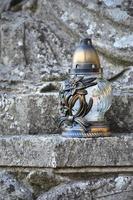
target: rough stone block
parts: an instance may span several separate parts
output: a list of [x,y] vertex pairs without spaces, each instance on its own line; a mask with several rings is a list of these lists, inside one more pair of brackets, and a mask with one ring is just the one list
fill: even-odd
[[43,94],[27,94],[7,96],[3,94],[3,96],[1,93],[0,100],[0,134],[32,134],[55,133],[59,132],[58,123],[57,124],[58,104],[58,94],[54,93],[47,93]]
[[124,176],[121,175],[117,177],[105,178],[99,178],[99,180],[90,178],[90,180],[84,181],[70,182],[65,184],[61,184],[44,193],[37,198],[37,200],[59,200],[57,199],[66,200],[92,200],[92,199],[99,200],[126,200],[132,200],[133,198],[133,177],[131,176]]
[[0,172],[0,200],[33,200],[32,190],[31,190],[28,188],[22,183],[16,180],[15,177],[14,177],[8,173],[3,171],[4,172]]
[[132,94],[122,93],[124,94],[115,95],[113,96],[113,100],[112,105],[110,109],[107,113],[106,115],[107,121],[108,121],[112,132],[126,132],[130,133],[133,132],[133,98]]
[[[59,112],[59,97],[58,93],[46,93],[35,93],[33,94],[27,94],[9,95],[1,94],[0,97],[0,134],[3,135],[11,134],[9,135],[18,134],[39,134],[54,133],[58,133],[61,131],[58,126]],[[133,110],[132,112],[133,104],[133,96],[129,94],[125,93],[121,93],[113,96],[113,101],[112,105],[110,109],[106,115],[107,120],[110,124],[111,132],[126,132],[130,133],[133,132]]]
[[58,135],[53,135],[51,136],[0,136],[0,166],[6,166],[41,167],[48,167],[52,168],[63,167],[80,167],[85,166],[83,167],[94,166],[92,167],[101,166],[107,166],[105,167],[114,166],[133,166],[133,137],[129,136],[110,137],[93,139],[74,139],[64,138]]

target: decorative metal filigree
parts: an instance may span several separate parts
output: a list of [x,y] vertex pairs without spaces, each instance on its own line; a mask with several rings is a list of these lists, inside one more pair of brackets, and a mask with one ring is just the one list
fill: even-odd
[[[76,77],[73,79],[71,79],[65,82],[65,86],[64,88],[60,90],[60,108],[62,116],[61,115],[60,127],[64,122],[72,125],[74,123],[78,123],[83,129],[86,133],[88,130],[88,126],[89,128],[90,124],[84,117],[88,114],[92,107],[93,103],[93,99],[91,97],[88,103],[86,101],[86,96],[88,93],[86,89],[97,84],[96,79],[97,78],[90,78]],[[77,109],[78,110],[74,109],[74,107],[78,100],[79,105]]]

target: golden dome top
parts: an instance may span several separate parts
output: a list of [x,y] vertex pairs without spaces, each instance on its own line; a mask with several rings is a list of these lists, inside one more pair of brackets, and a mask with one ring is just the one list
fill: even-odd
[[73,67],[72,72],[76,73],[77,74],[82,74],[92,72],[100,72],[100,62],[99,57],[95,48],[93,47],[91,39],[87,38],[82,40],[81,41],[79,45],[76,49],[73,56]]

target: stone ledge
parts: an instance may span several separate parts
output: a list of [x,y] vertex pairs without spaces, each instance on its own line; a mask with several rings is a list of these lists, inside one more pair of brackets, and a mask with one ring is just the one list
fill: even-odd
[[[58,126],[59,108],[58,109],[59,103],[59,98],[58,93],[44,93],[40,94],[23,94],[15,95],[15,97],[9,96],[6,97],[3,95],[0,96],[0,135],[12,135],[30,134],[46,133],[51,134],[60,133],[60,130]],[[133,132],[133,97],[132,93],[130,94],[121,93],[113,96],[113,101],[112,105],[110,109],[106,114],[107,122],[108,120],[112,132],[126,132],[130,133]]]
[[107,167],[111,166],[115,167],[122,166],[126,167],[133,166],[133,136],[118,136],[102,138],[84,139],[80,139],[76,138],[74,139],[68,138],[64,138],[60,135],[42,136],[28,136],[24,135],[22,136],[0,136],[0,166],[3,167],[7,166],[30,167],[59,168],[72,167],[92,167],[90,166],[98,167],[102,167],[106,166]]

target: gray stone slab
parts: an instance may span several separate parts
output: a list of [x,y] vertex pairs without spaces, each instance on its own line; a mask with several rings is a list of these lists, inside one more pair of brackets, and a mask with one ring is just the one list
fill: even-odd
[[82,139],[76,138],[78,139],[64,138],[59,135],[54,135],[50,136],[0,136],[0,166],[33,167],[44,167],[57,168],[73,167],[104,166],[108,167],[109,166],[133,166],[133,138],[130,136],[107,137],[105,138]]

